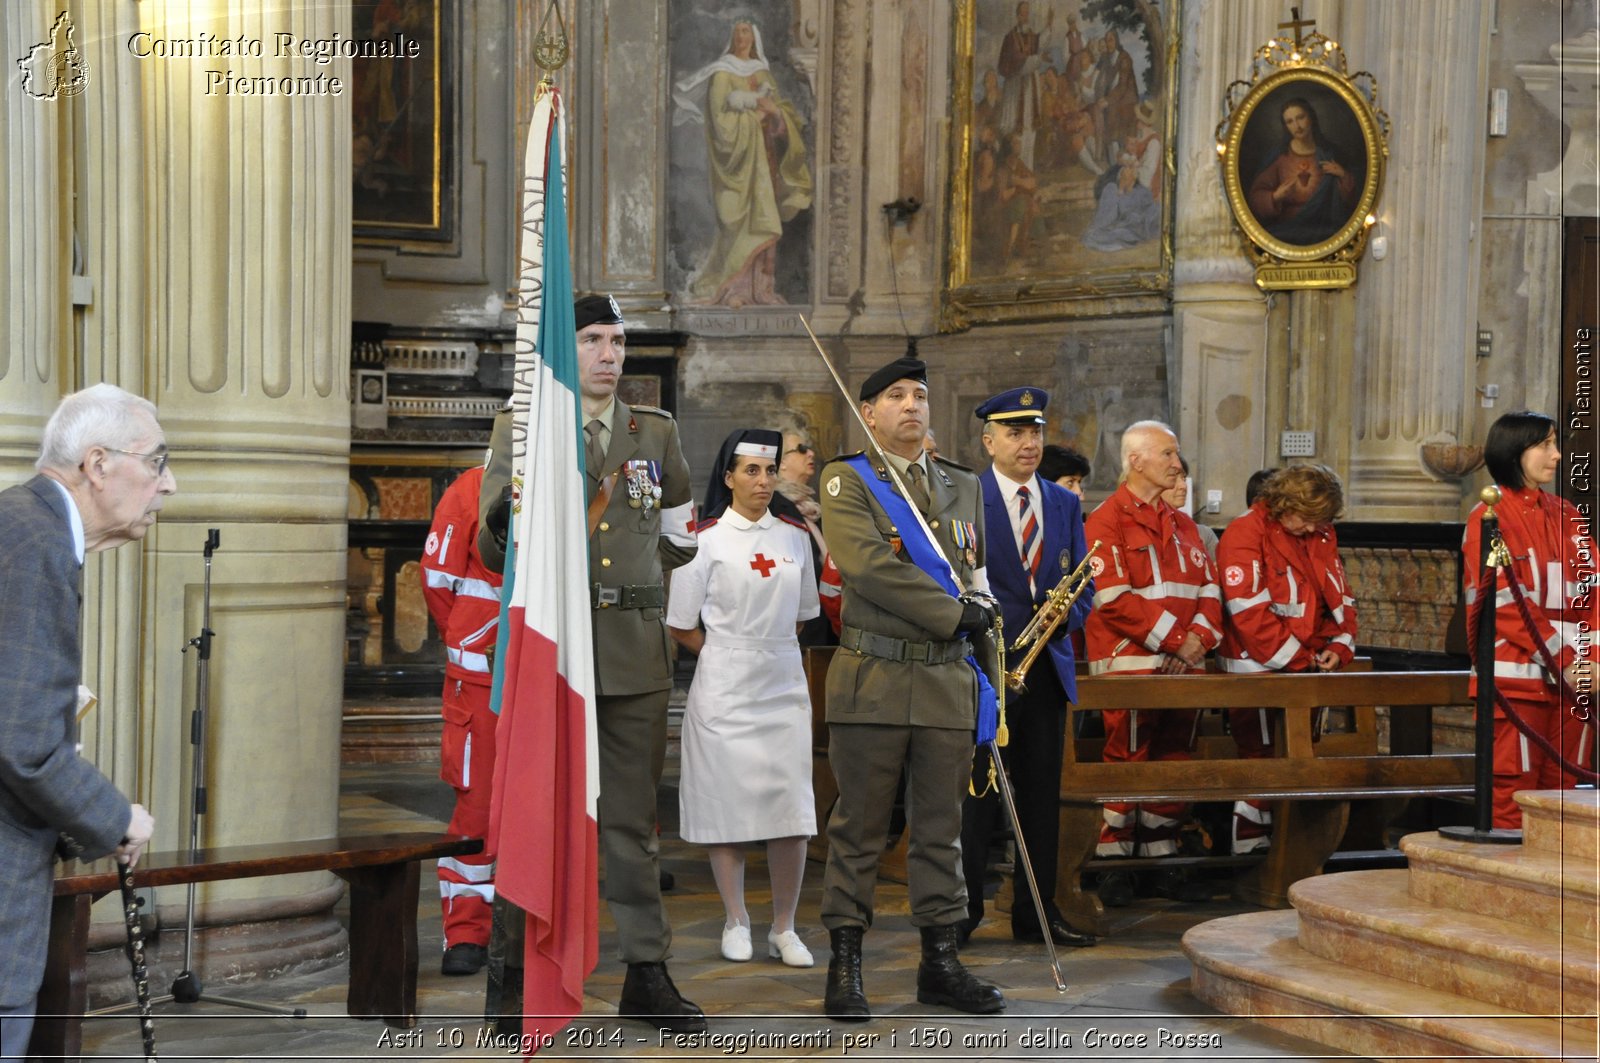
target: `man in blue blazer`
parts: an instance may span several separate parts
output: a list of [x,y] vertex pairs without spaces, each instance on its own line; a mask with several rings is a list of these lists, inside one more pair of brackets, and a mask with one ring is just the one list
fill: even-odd
[[142,806],[130,803],[96,767],[78,754],[76,721],[81,675],[81,569],[85,553],[108,549],[143,538],[176,481],[167,466],[167,446],[153,404],[112,385],[100,384],[66,397],[46,424],[34,478],[0,493],[0,705],[0,1005],[0,1060],[25,1057],[44,968],[56,853],[90,860],[114,852],[133,864],[152,834],[153,820]]
[[[983,444],[993,463],[980,477],[988,551],[987,566],[991,590],[1000,602],[1007,645],[1018,636],[1050,591],[1082,562],[1086,552],[1081,505],[1075,494],[1035,474],[1043,453],[1044,412],[1050,397],[1041,388],[1019,387],[992,397],[974,411],[983,424]],[[1021,831],[1044,904],[1047,925],[1041,928],[1024,874],[1014,875],[1011,927],[1015,940],[1042,941],[1046,932],[1058,946],[1093,946],[1096,937],[1071,927],[1055,905],[1059,823],[1059,795],[1067,701],[1076,698],[1074,653],[1068,633],[1082,628],[1093,598],[1092,585],[1079,597],[1026,678],[1026,693],[1008,695],[1006,717],[1010,738],[1002,753],[1013,785]],[[989,785],[990,752],[981,746],[974,757],[973,790],[963,809],[962,856],[968,896],[968,918],[962,926],[966,937],[983,918],[983,882],[991,834],[1001,813],[999,797]]]

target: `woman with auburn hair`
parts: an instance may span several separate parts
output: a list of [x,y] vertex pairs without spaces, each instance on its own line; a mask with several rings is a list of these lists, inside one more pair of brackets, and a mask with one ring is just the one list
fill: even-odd
[[[1217,657],[1223,670],[1235,673],[1337,671],[1354,658],[1357,623],[1355,606],[1338,552],[1337,537],[1332,525],[1343,509],[1343,488],[1337,475],[1327,465],[1294,465],[1276,471],[1267,481],[1253,505],[1224,531],[1218,546],[1226,622]],[[1248,758],[1270,757],[1277,711],[1243,709],[1229,711],[1230,726],[1241,755]],[[1255,802],[1238,802],[1235,806],[1232,846],[1234,853],[1252,852],[1270,845],[1270,812]]]
[[[1494,511],[1535,629],[1531,632],[1511,593],[1506,569],[1496,570],[1494,684],[1520,718],[1572,763],[1589,767],[1594,743],[1593,721],[1575,718],[1557,680],[1561,678],[1591,704],[1595,630],[1600,616],[1593,587],[1583,581],[1595,571],[1594,545],[1585,520],[1576,507],[1544,489],[1554,481],[1561,457],[1553,420],[1540,413],[1521,411],[1504,414],[1490,427],[1485,446],[1486,467],[1503,496]],[[1519,829],[1523,818],[1513,795],[1519,790],[1569,788],[1577,781],[1551,755],[1519,731],[1497,703],[1494,712],[1493,826]],[[1481,538],[1485,506],[1479,503],[1468,517],[1463,543],[1463,575],[1470,649],[1476,655],[1476,630],[1482,606]],[[1557,670],[1552,673],[1539,649],[1546,649]]]

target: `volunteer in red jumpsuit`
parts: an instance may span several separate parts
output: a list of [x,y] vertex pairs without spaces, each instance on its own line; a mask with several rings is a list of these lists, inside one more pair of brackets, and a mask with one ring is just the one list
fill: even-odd
[[[1216,574],[1195,522],[1159,497],[1183,475],[1177,438],[1169,427],[1153,420],[1132,424],[1122,436],[1123,483],[1085,522],[1086,540],[1102,542],[1092,561],[1096,592],[1084,632],[1091,675],[1139,675],[1202,672],[1205,655],[1222,639],[1221,594]],[[1193,743],[1197,712],[1107,710],[1103,714],[1106,737],[1103,760],[1140,762],[1187,758]],[[1179,851],[1178,834],[1189,806],[1183,803],[1133,805],[1107,803],[1097,852],[1101,857],[1173,855]],[[1101,901],[1114,906],[1132,900],[1132,879],[1124,872],[1111,872],[1100,881]],[[1168,890],[1185,899],[1201,899],[1181,875],[1169,875]]]
[[[1594,740],[1592,672],[1600,613],[1597,603],[1595,543],[1578,508],[1542,488],[1555,481],[1560,460],[1553,420],[1541,414],[1523,411],[1505,414],[1490,427],[1485,446],[1485,462],[1503,498],[1494,511],[1537,631],[1530,633],[1502,570],[1496,581],[1494,676],[1497,688],[1523,720],[1551,742],[1569,762],[1592,769]],[[1493,826],[1520,829],[1523,816],[1512,795],[1519,790],[1571,788],[1577,779],[1519,731],[1497,705],[1494,718]],[[1480,548],[1484,507],[1481,503],[1469,514],[1463,544],[1463,575],[1468,612],[1467,628],[1473,653],[1480,609]],[[1544,644],[1580,702],[1579,710],[1592,718],[1581,720],[1536,651],[1536,642]]]
[[[1333,523],[1343,508],[1342,485],[1333,470],[1321,465],[1296,465],[1279,470],[1267,480],[1251,507],[1228,526],[1219,542],[1217,554],[1226,606],[1226,624],[1218,659],[1223,671],[1238,673],[1337,671],[1354,658],[1357,627],[1356,609],[1339,555]],[[1241,755],[1248,758],[1271,757],[1278,710],[1238,709],[1229,711],[1230,726]],[[1271,815],[1263,803],[1242,801],[1235,804],[1232,845],[1235,854],[1255,851],[1269,846]]]
[[[421,563],[422,586],[428,609],[447,649],[440,776],[457,791],[449,832],[481,838],[487,835],[498,716],[489,710],[492,673],[491,651],[497,637],[502,576],[484,567],[477,549],[480,486],[483,468],[464,471],[444,492],[437,506]],[[441,968],[444,975],[471,975],[486,963],[494,892],[494,861],[479,854],[439,859],[437,868],[442,906],[445,950]]]

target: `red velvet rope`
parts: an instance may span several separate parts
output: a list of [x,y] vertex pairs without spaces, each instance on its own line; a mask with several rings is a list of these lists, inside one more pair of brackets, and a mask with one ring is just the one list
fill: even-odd
[[[1568,683],[1539,635],[1537,627],[1512,567],[1506,566],[1505,571],[1509,588],[1541,662],[1556,679],[1560,692],[1572,701],[1571,711],[1575,718],[1588,721],[1589,713],[1580,712],[1576,693]],[[1582,781],[1600,782],[1600,774],[1569,762],[1548,738],[1534,730],[1515,710],[1511,702],[1496,688],[1494,692],[1497,705],[1516,729],[1561,766],[1564,773],[1570,773]],[[1494,608],[1496,568],[1485,565],[1479,588],[1479,598],[1487,608]]]

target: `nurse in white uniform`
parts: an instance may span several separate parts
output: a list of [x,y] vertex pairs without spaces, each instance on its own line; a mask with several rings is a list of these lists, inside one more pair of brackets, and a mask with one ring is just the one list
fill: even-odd
[[767,938],[769,956],[795,967],[810,967],[814,960],[794,928],[808,839],[816,830],[811,774],[811,711],[797,636],[799,625],[820,613],[807,530],[772,514],[767,508],[777,483],[776,464],[783,437],[776,431],[743,429],[729,435],[713,469],[698,534],[699,548],[692,562],[672,572],[667,624],[674,641],[700,655],[683,720],[679,827],[684,840],[709,846],[712,870],[726,913],[721,952],[730,961],[752,958],[751,921],[744,901],[745,846],[765,840],[773,901],[772,925]]

